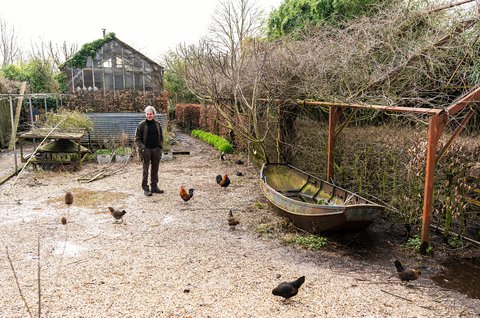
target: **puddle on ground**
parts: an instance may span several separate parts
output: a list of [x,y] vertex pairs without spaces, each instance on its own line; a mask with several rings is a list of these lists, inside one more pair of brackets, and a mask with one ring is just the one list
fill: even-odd
[[80,253],[84,248],[78,245],[76,245],[70,242],[64,242],[58,241],[60,242],[57,242],[55,247],[54,249],[54,253],[58,255],[71,256],[78,256]]
[[167,214],[167,215],[164,216],[162,220],[162,224],[166,224],[170,223],[174,220],[173,216]]
[[467,295],[472,298],[480,299],[480,257],[473,258],[453,259],[441,264],[445,269],[432,279],[435,283],[441,287],[448,289],[457,291]]

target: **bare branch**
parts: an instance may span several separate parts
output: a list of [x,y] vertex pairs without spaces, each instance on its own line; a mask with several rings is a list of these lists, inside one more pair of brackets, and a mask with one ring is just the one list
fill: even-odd
[[9,27],[6,21],[0,18],[0,50],[1,66],[4,67],[12,63],[21,58],[21,52],[20,47],[18,41],[18,37],[14,27]]
[[14,267],[13,262],[10,256],[9,251],[7,245],[6,248],[6,255],[13,273],[17,288],[24,303],[26,309],[30,317],[33,318],[33,315],[23,293],[19,283],[15,268]]

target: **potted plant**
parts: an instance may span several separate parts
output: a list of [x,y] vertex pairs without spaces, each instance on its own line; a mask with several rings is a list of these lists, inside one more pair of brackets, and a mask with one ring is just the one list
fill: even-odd
[[100,164],[104,164],[109,163],[112,161],[113,151],[110,149],[97,149],[95,153],[96,155],[97,162]]
[[124,146],[120,146],[120,147],[115,148],[115,162],[119,163],[123,163],[127,162],[130,157],[132,153],[132,148]]

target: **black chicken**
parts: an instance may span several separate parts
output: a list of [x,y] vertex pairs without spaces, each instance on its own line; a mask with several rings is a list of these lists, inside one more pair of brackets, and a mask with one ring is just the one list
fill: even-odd
[[413,269],[407,268],[409,269],[404,268],[404,267],[399,260],[395,260],[394,262],[395,268],[396,266],[398,276],[402,282],[406,281],[408,282],[411,280],[415,280],[419,278],[421,274],[421,271],[417,269]]
[[124,210],[116,210],[112,207],[108,207],[108,208],[110,211],[110,212],[115,219],[115,223],[118,223],[118,219],[119,221],[120,219],[123,224],[123,217],[126,213],[126,211]]
[[305,281],[305,276],[300,276],[297,280],[290,282],[283,282],[281,283],[276,287],[272,290],[272,294],[274,295],[283,297],[284,299],[288,299],[298,294],[298,290]]

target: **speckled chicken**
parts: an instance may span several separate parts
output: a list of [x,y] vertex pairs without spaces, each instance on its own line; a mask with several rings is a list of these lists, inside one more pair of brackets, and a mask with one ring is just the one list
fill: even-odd
[[421,271],[417,269],[413,269],[407,268],[404,267],[399,260],[395,260],[394,262],[395,268],[396,266],[398,276],[402,282],[406,281],[407,282],[415,280],[419,278],[421,274]]
[[114,218],[115,219],[115,223],[118,223],[119,219],[123,224],[123,217],[126,213],[126,211],[124,210],[116,210],[112,207],[108,207],[108,208],[110,211],[110,212]]
[[272,290],[272,294],[274,295],[283,297],[284,299],[288,299],[296,295],[297,295],[298,291],[301,286],[305,281],[305,276],[302,276],[297,279],[291,282],[283,282],[281,283],[276,287]]

